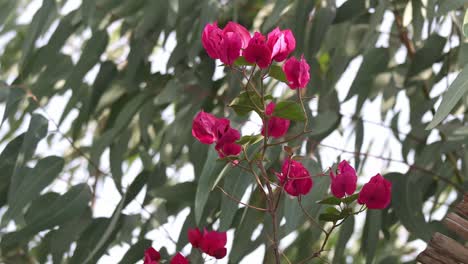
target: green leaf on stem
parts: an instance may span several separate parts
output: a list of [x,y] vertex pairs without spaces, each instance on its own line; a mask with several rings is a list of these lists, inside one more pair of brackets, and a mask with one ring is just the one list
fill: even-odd
[[336,222],[341,219],[343,219],[344,218],[339,215],[327,213],[323,213],[319,215],[319,219],[320,221],[331,222]]
[[273,113],[273,116],[279,117],[294,121],[304,121],[305,117],[302,108],[300,104],[292,101],[283,101],[276,104],[275,109]]
[[287,83],[288,82],[286,78],[286,76],[283,70],[282,69],[279,65],[272,65],[269,70],[269,76],[281,82]]
[[468,38],[468,11],[466,11],[464,16],[463,25],[463,32],[466,38],[467,36]]
[[340,215],[341,215],[341,212],[337,209],[334,207],[329,207],[325,209],[325,213],[329,214]]
[[246,60],[243,56],[238,57],[234,62],[234,65],[237,66],[254,66],[254,64],[247,61]]
[[328,197],[322,200],[318,201],[319,204],[338,205],[342,202],[341,201],[340,199],[333,196],[330,197]]
[[243,116],[247,115],[248,113],[252,111],[256,111],[258,108],[263,109],[261,99],[255,92],[251,91],[248,92],[241,92],[239,96],[234,99],[229,105],[238,115]]
[[355,199],[356,201],[359,195],[359,193],[355,193],[357,194],[353,194],[353,195],[342,198],[342,200],[341,201],[346,204],[349,204],[355,201]]
[[461,99],[468,91],[468,65],[463,68],[463,69],[449,87],[447,91],[444,95],[441,103],[435,114],[433,119],[430,123],[425,129],[432,129],[440,123],[449,115],[452,110]]
[[242,145],[251,145],[256,143],[260,141],[264,138],[263,135],[259,134],[257,135],[249,135],[243,136],[235,143]]

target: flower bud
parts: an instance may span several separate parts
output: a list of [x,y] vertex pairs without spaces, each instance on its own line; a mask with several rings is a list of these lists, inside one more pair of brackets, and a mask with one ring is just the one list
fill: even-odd
[[331,187],[331,191],[334,196],[338,198],[342,198],[346,195],[344,194],[351,195],[355,192],[356,188],[357,180],[357,176],[354,168],[350,166],[346,160],[344,160],[339,163],[338,167],[338,171],[336,175],[330,169]]
[[302,55],[300,60],[298,60],[294,57],[289,58],[283,65],[283,70],[286,76],[287,81],[290,88],[292,89],[305,88],[309,82],[310,78],[309,70],[310,68],[305,59],[304,59]]
[[279,62],[285,60],[290,53],[294,51],[296,44],[296,42],[291,30],[287,29],[282,31],[277,27],[268,34],[267,44],[271,51],[271,56],[272,60]]
[[369,182],[365,184],[359,194],[358,199],[358,204],[364,204],[370,209],[383,209],[387,207],[390,203],[391,199],[391,191],[392,185],[390,181],[384,178],[379,174],[377,174],[371,178]]

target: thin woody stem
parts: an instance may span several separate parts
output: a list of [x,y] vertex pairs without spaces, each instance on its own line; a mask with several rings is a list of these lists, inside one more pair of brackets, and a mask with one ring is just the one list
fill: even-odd
[[301,201],[301,197],[299,195],[298,199],[297,197],[298,203],[303,212],[311,222],[319,228],[323,233],[327,233],[327,231],[316,221],[314,217],[313,217],[307,212],[303,206]]
[[216,187],[227,196],[227,197],[236,202],[247,207],[260,211],[268,211],[268,209],[258,207],[250,205],[251,204],[244,203],[227,192],[221,187],[217,185]]
[[305,120],[304,123],[303,133],[306,133],[308,124],[308,117],[303,100],[302,101],[302,96],[301,91],[302,90],[298,89],[297,90],[298,99],[301,105]]

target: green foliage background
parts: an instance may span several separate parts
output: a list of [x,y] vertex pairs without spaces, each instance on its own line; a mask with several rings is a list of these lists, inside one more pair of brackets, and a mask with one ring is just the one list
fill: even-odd
[[[252,30],[267,32],[276,26],[292,29],[297,41],[296,55],[304,54],[311,67],[311,80],[305,96],[316,103],[316,109],[307,109],[314,132],[291,145],[304,146],[301,154],[308,157],[305,162],[312,175],[327,170],[322,163],[321,150],[328,147],[320,142],[335,131],[353,134],[354,149],[347,149],[354,157],[354,165],[360,168],[379,159],[408,165],[406,173],[383,171],[393,183],[393,200],[389,209],[382,211],[368,211],[365,222],[349,219],[332,238],[327,256],[334,263],[356,263],[402,263],[402,255],[416,256],[406,242],[418,239],[428,241],[434,231],[446,232],[434,216],[440,207],[443,212],[459,200],[468,187],[467,117],[468,63],[467,21],[463,22],[466,0],[352,0],[339,4],[331,0],[234,0],[230,1],[192,0],[85,0],[69,13],[62,13],[66,0],[44,0],[28,25],[17,20],[31,1],[3,0],[0,4],[0,36],[6,43],[0,53],[0,98],[4,111],[0,133],[0,207],[1,263],[95,263],[115,245],[130,245],[120,263],[136,263],[150,243],[145,234],[162,225],[185,208],[191,208],[176,246],[178,251],[188,243],[185,234],[188,227],[214,225],[222,230],[234,229],[234,243],[229,255],[229,263],[236,263],[260,246],[269,244],[270,219],[262,213],[241,208],[213,187],[217,184],[236,197],[242,197],[247,190],[252,190],[248,203],[262,205],[261,196],[252,187],[252,180],[240,171],[215,161],[217,154],[191,137],[191,120],[200,109],[231,118],[238,128],[248,117],[237,117],[227,105],[241,92],[240,75],[226,69],[221,79],[212,80],[216,66],[201,48],[200,34],[205,24],[217,20],[220,25],[234,19]],[[318,244],[320,232],[309,224],[295,201],[285,198],[280,213],[285,219],[280,228],[281,238],[295,232],[298,238],[284,249],[285,255],[294,263],[308,256]],[[381,97],[381,123],[401,145],[401,160],[393,161],[384,155],[372,156],[363,147],[364,138],[374,133],[362,116],[365,103]],[[93,217],[93,201],[100,195],[95,184],[111,178],[122,197],[111,217]],[[356,100],[355,113],[351,116],[342,115],[336,85],[355,58],[363,58],[345,100]],[[329,187],[329,177],[315,178],[313,192],[303,200],[311,215],[317,216],[322,208],[315,202],[324,197]],[[187,163],[193,164],[195,178],[188,182],[181,182],[167,174],[168,168],[177,170]],[[396,99],[409,101],[409,121],[403,125],[395,108]],[[36,151],[40,143],[55,148],[58,141],[65,150],[56,156],[47,156]],[[137,161],[142,163],[141,171],[128,185],[124,180],[130,166]],[[126,213],[125,209],[141,193],[144,197],[140,213]],[[268,153],[272,168],[278,168],[282,157],[279,149]],[[157,52],[169,52],[166,66],[150,59]],[[62,109],[60,118],[53,122],[47,113],[56,108]],[[433,90],[436,83],[444,83],[447,90],[440,105],[442,92]],[[175,49],[163,50],[171,35],[175,37]],[[163,111],[174,111],[174,120],[168,123]],[[390,32],[380,31],[384,21],[391,21]],[[272,92],[279,83],[271,79],[267,89]],[[383,36],[388,38],[388,45],[376,45]],[[401,229],[410,232],[407,239],[399,237]],[[447,36],[440,33],[448,22],[450,30]],[[343,126],[343,119],[351,119],[354,126]],[[258,226],[263,226],[258,237],[251,239]],[[93,68],[97,77],[84,78]],[[264,262],[270,262],[271,252],[267,249]],[[152,71],[152,63],[166,71]],[[291,134],[302,128],[300,124],[292,127]],[[347,244],[354,229],[357,238]],[[63,193],[53,187],[61,184]],[[344,146],[331,146],[341,151]]]

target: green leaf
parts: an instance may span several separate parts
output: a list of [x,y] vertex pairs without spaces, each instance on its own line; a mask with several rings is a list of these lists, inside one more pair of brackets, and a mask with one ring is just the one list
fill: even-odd
[[331,222],[336,222],[344,218],[342,216],[330,213],[323,213],[319,215],[319,219],[320,221]]
[[[95,218],[88,226],[83,232],[76,243],[76,248],[74,251],[73,256],[69,259],[68,263],[73,264],[85,264],[84,260],[87,258],[90,253],[94,250],[95,246],[104,234],[106,232],[107,228],[110,223],[111,219],[107,218]],[[106,252],[102,250],[96,255],[100,256]],[[109,237],[114,238],[117,232],[115,232]],[[97,263],[97,258],[95,258],[93,263]]]
[[273,116],[279,117],[294,121],[304,121],[305,117],[302,108],[300,104],[292,101],[283,101],[276,104],[273,114]]
[[12,175],[15,167],[15,163],[18,157],[24,138],[24,133],[9,142],[2,152],[0,156],[0,208],[6,203],[7,199],[8,190],[10,185]]
[[24,65],[30,54],[34,48],[35,43],[41,34],[45,31],[45,27],[50,17],[56,13],[56,7],[55,0],[44,0],[41,7],[34,15],[31,22],[27,32],[25,41],[23,43],[22,51],[21,64]]
[[269,70],[269,76],[281,82],[288,83],[286,76],[281,66],[277,65],[271,65],[271,66]]
[[462,7],[463,5],[468,4],[468,0],[452,0],[448,1],[440,1],[440,5],[437,12],[437,16],[441,16],[446,14],[451,11]]
[[128,251],[125,254],[119,264],[133,264],[141,260],[142,258],[142,252],[143,252],[152,245],[152,241],[147,239],[142,239],[144,240],[140,240],[130,247]]
[[[236,168],[231,169],[224,179],[224,184],[223,188],[226,192],[239,200],[241,200],[247,188],[253,181],[253,176],[245,173],[242,169],[236,167]],[[222,194],[220,221],[220,225],[219,229],[222,231],[227,231],[230,227],[236,212],[239,204],[226,195]]]
[[345,263],[344,259],[346,246],[353,232],[354,228],[354,222],[355,224],[354,216],[349,216],[351,217],[348,217],[340,228],[339,234],[338,236],[338,240],[335,247],[335,253],[333,259],[332,264],[336,264]]
[[210,148],[201,174],[199,177],[195,199],[195,217],[197,224],[200,224],[202,215],[213,184],[216,180],[221,172],[227,165],[223,162],[217,162],[216,159],[218,155],[214,148]]
[[9,201],[9,208],[2,220],[3,221],[7,219],[14,219],[21,214],[23,208],[29,203],[39,196],[40,192],[52,182],[59,174],[62,170],[64,165],[64,161],[62,158],[55,156],[49,156],[38,161],[38,162],[30,174],[24,176],[23,179],[18,188]]
[[247,115],[249,112],[253,111],[257,111],[257,109],[263,109],[262,104],[261,98],[254,92],[253,91],[250,91],[246,92],[241,92],[239,96],[235,98],[234,99],[229,105],[238,115],[243,116]]
[[468,37],[468,9],[465,13],[463,23],[463,32],[465,37]]
[[12,176],[8,194],[8,200],[11,201],[19,186],[25,176],[20,173],[21,170],[24,166],[32,157],[40,140],[47,135],[48,124],[48,120],[41,115],[33,114],[31,118],[27,132],[25,134],[22,144],[20,152],[16,161],[15,168]]
[[341,212],[337,209],[334,207],[328,207],[325,209],[325,213],[329,214],[340,215],[341,215]]
[[375,79],[378,74],[386,70],[390,58],[390,54],[388,48],[372,48],[364,52],[363,60],[355,78],[352,83],[351,87],[345,99],[348,100],[354,96],[354,95],[358,95],[357,108],[356,112],[360,111],[364,103],[368,98]]
[[14,114],[17,110],[18,106],[20,102],[24,97],[25,93],[23,89],[10,87],[5,87],[7,88],[1,88],[6,90],[8,95],[4,112],[2,120],[0,124],[0,128],[1,128],[6,119]]
[[336,8],[330,4],[329,6],[323,7],[316,9],[313,18],[311,22],[312,25],[309,34],[309,42],[306,55],[308,59],[311,56],[315,56],[319,51],[323,42],[324,38],[334,19],[336,14]]
[[234,61],[234,65],[237,66],[253,66],[254,64],[249,62],[245,60],[245,57],[241,56],[239,57]]
[[329,197],[328,197],[322,200],[318,201],[319,204],[335,205],[339,205],[341,202],[341,200],[340,199],[333,196]]
[[423,207],[422,194],[420,188],[419,189],[418,177],[407,177],[410,175],[405,175],[398,173],[391,173],[384,176],[392,182],[392,199],[391,206],[394,210],[396,215],[404,227],[413,235],[426,241],[430,240],[433,232],[432,228],[426,221],[422,212]]
[[433,34],[427,38],[425,41],[424,45],[421,49],[417,50],[414,57],[408,70],[408,78],[416,75],[424,70],[429,68],[441,58],[445,44],[446,44],[447,39],[437,34]]
[[127,192],[122,196],[121,200],[115,209],[109,223],[106,228],[104,232],[98,241],[94,246],[92,251],[88,255],[84,263],[94,263],[96,262],[91,260],[97,260],[102,255],[98,255],[98,252],[104,252],[108,245],[113,234],[116,229],[117,231],[117,226],[118,222],[121,217],[122,210],[123,210],[126,203],[126,198]]
[[353,194],[353,195],[342,198],[342,202],[344,202],[346,204],[350,204],[356,200],[357,200],[357,199],[359,195],[359,193],[357,193]]
[[259,142],[264,139],[263,135],[259,134],[257,135],[249,135],[243,136],[235,143],[242,145],[251,145],[255,144]]
[[366,264],[372,264],[375,254],[379,240],[379,232],[381,228],[382,216],[382,210],[368,210],[366,220],[362,237],[362,252],[364,252],[366,257]]
[[51,204],[49,204],[47,208],[43,208],[42,212],[29,221],[34,224],[25,226],[23,229],[4,235],[1,242],[2,249],[8,249],[18,244],[26,243],[33,236],[39,232],[64,223],[75,217],[79,216],[87,208],[91,198],[91,189],[85,184],[80,184],[74,186],[67,192]]
[[432,129],[442,122],[446,118],[457,103],[462,97],[462,96],[466,94],[468,90],[468,65],[466,65],[449,87],[444,95],[441,103],[435,114],[433,119],[425,129]]

